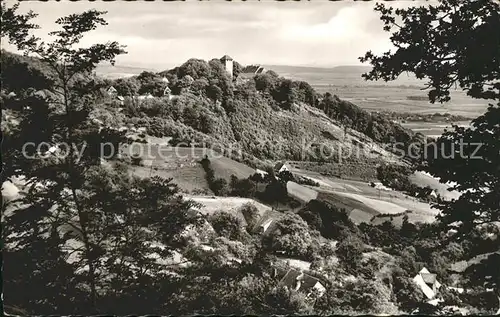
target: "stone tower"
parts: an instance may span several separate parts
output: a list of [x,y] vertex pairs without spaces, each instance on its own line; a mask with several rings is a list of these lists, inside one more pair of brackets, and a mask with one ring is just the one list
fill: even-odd
[[222,62],[224,66],[226,71],[227,71],[231,78],[233,78],[233,60],[230,56],[226,55],[224,55],[221,59]]

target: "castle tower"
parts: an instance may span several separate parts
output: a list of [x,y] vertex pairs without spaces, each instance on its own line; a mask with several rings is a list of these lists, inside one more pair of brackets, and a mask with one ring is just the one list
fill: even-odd
[[222,62],[225,68],[225,69],[228,73],[231,78],[233,77],[233,60],[230,56],[226,55],[224,55],[221,59]]

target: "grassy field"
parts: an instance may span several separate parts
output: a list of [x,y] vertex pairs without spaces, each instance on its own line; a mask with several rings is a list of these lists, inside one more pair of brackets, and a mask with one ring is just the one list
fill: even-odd
[[460,195],[460,193],[456,191],[449,191],[450,185],[441,183],[440,184],[439,180],[426,173],[416,171],[413,175],[410,176],[410,180],[415,184],[419,186],[424,187],[430,186],[433,189],[444,198],[449,200],[453,199],[457,199]]
[[[341,179],[320,175],[316,173],[302,170],[298,171],[294,169],[293,172],[299,175],[306,176],[320,183],[320,187],[312,187],[299,185],[295,186],[287,186],[291,195],[301,197],[303,202],[306,198],[324,200],[328,201],[338,207],[346,209],[352,221],[356,223],[367,222],[377,223],[390,220],[396,225],[402,222],[402,215],[407,214],[411,222],[432,222],[439,211],[430,206],[430,204],[418,201],[399,192],[395,191],[380,190],[372,187],[366,182]],[[393,215],[391,220],[390,217],[374,218],[381,215]],[[440,184],[437,181],[431,178],[435,183]],[[427,179],[427,183],[432,183]]]
[[[129,155],[142,153],[143,163],[144,166],[133,166],[131,169],[136,176],[147,177],[156,175],[168,178],[173,178],[182,190],[189,193],[200,191],[208,194],[211,193],[205,178],[205,172],[199,162],[207,155],[210,160],[216,177],[224,178],[229,181],[231,175],[235,175],[239,178],[246,178],[253,174],[255,170],[248,166],[230,159],[208,149],[200,148],[189,148],[173,147],[165,145],[160,147],[158,144],[140,144],[131,146],[125,148],[125,153]],[[144,148],[141,152],[140,148]]]
[[191,199],[203,205],[199,210],[202,214],[209,215],[214,213],[220,210],[234,214],[236,216],[245,223],[246,223],[244,218],[240,211],[242,206],[249,203],[254,205],[259,212],[259,218],[262,218],[272,208],[261,203],[249,198],[233,197],[218,197],[196,196],[186,195],[185,198],[187,199]]
[[318,197],[318,192],[315,190],[305,186],[297,184],[297,183],[290,181],[287,184],[287,190],[289,195],[298,200],[304,203],[306,203]]

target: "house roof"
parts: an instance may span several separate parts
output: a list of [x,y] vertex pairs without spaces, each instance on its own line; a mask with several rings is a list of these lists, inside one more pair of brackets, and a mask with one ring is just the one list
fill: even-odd
[[263,231],[267,231],[267,230],[271,224],[272,224],[273,220],[274,219],[270,218],[269,219],[265,221],[265,222],[260,225],[260,227],[261,227],[265,230]]
[[424,273],[430,273],[426,267],[423,267],[419,272],[419,274]]
[[250,73],[255,74],[258,70],[261,67],[258,65],[247,65],[249,66],[245,66],[242,70],[241,73]]
[[227,60],[232,61],[233,60],[230,56],[226,55],[225,55],[220,59],[223,61]]
[[435,293],[433,289],[428,286],[423,279],[421,274],[417,274],[413,279],[413,280],[419,287],[424,294],[428,299],[431,299],[435,297]]
[[275,164],[274,168],[275,170],[279,170],[285,165],[287,165],[283,162],[279,162]]
[[436,274],[428,273],[421,273],[422,278],[426,284],[430,284],[433,285],[436,281]]
[[299,271],[292,268],[291,270],[290,268],[280,282],[282,284],[286,286],[291,288],[295,288],[297,282],[302,272]]
[[265,69],[262,66],[258,65],[250,65],[246,66],[242,69],[240,74],[247,75],[254,75],[263,73]]

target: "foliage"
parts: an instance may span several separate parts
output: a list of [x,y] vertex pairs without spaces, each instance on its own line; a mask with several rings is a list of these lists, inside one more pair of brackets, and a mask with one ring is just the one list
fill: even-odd
[[373,314],[386,313],[388,309],[388,300],[384,294],[381,286],[378,282],[359,279],[355,281],[348,281],[342,285],[338,284],[334,284],[328,288],[326,294],[316,302],[315,308],[323,314],[355,315],[362,314]]
[[308,228],[307,223],[297,215],[292,213],[287,212],[275,224],[276,228],[272,232],[269,237],[265,238],[264,244],[268,250],[278,253],[284,252],[283,253],[291,257],[296,257],[306,259],[312,259],[313,255],[319,251],[318,233]]
[[[429,159],[427,170],[440,178],[442,182],[456,182],[452,188],[463,193],[458,200],[450,201],[439,201],[437,205],[443,212],[440,217],[443,223],[458,229],[458,235],[467,235],[476,226],[487,223],[498,221],[500,216],[499,212],[500,201],[497,193],[500,191],[500,171],[497,163],[500,158],[500,132],[499,127],[500,107],[490,107],[485,114],[472,121],[472,128],[464,128],[456,127],[454,131],[445,133],[437,142],[438,148],[447,148],[447,154]],[[460,141],[463,146],[455,146]],[[448,153],[454,153],[450,159]]]
[[393,274],[392,279],[393,292],[396,301],[398,305],[402,310],[407,312],[411,312],[416,309],[419,305],[425,298],[425,296],[417,285],[413,282],[412,277],[408,277],[400,273],[396,270]]
[[[496,105],[491,104],[486,113],[474,120],[469,128],[454,127],[454,131],[449,131],[439,138],[436,145],[442,151],[427,159],[423,168],[444,182],[455,182],[452,188],[463,193],[459,198],[451,201],[439,200],[436,205],[442,211],[438,217],[444,231],[453,229],[455,233],[450,235],[448,241],[468,239],[477,226],[494,222],[499,220],[500,204],[498,193],[500,189],[500,178],[498,166],[499,155],[500,133],[499,128],[500,70],[500,41],[498,37],[491,38],[492,32],[500,27],[500,4],[495,1],[484,0],[462,1],[442,0],[433,5],[396,9],[380,4],[375,8],[384,24],[384,30],[392,33],[391,41],[398,49],[394,52],[387,52],[379,57],[368,51],[360,60],[370,62],[374,68],[363,77],[370,80],[378,79],[393,80],[402,73],[408,71],[414,73],[418,79],[428,79],[429,97],[430,102],[444,102],[450,100],[450,89],[455,85],[466,91],[469,96],[493,101]],[[489,277],[477,275],[477,280],[484,282]]]
[[[137,92],[144,95],[149,93],[154,96],[159,97],[163,96],[163,93],[166,87],[166,85],[162,82],[162,78],[158,74],[150,72],[145,71],[138,75],[136,80],[140,83],[140,87]],[[134,82],[129,78],[129,85],[125,91],[130,93],[135,91],[133,90],[138,88],[130,85],[131,83],[133,86]]]
[[215,178],[215,173],[213,169],[210,164],[210,160],[206,157],[200,161],[200,163],[205,171],[206,175],[206,179],[209,185],[209,188],[213,191],[215,195],[220,196],[224,196],[227,192],[227,182],[225,179],[221,178]]
[[11,7],[8,7],[2,2],[0,14],[0,19],[2,22],[2,26],[0,30],[0,35],[2,38],[7,37],[9,42],[17,46],[21,49],[28,47],[33,47],[39,39],[29,34],[29,30],[38,29],[39,26],[31,22],[37,15],[33,11],[29,11],[25,14],[21,14],[17,11],[19,7],[18,2]]
[[240,210],[244,217],[247,224],[247,231],[251,232],[251,231],[255,226],[260,216],[259,211],[255,205],[250,203],[245,203],[240,209]]
[[[13,267],[13,262],[5,265],[11,275],[9,301],[36,313],[77,313],[94,314],[107,309],[118,311],[133,299],[133,306],[149,306],[158,296],[144,296],[143,292],[158,292],[156,281],[162,280],[161,267],[151,255],[155,253],[166,258],[174,248],[181,247],[183,243],[181,235],[186,225],[195,222],[196,218],[188,217],[187,210],[194,204],[177,195],[179,189],[168,180],[156,178],[141,180],[131,178],[122,166],[113,171],[99,166],[101,153],[99,149],[102,142],[120,143],[121,135],[116,131],[96,126],[89,119],[90,108],[99,101],[98,83],[89,75],[99,62],[113,61],[115,56],[124,52],[117,43],[95,44],[88,48],[76,47],[84,34],[105,23],[102,12],[91,10],[80,14],[73,14],[55,21],[63,30],[53,32],[57,40],[49,44],[37,42],[37,46],[19,47],[37,56],[40,63],[51,69],[53,84],[47,87],[51,94],[19,96],[31,107],[24,108],[15,132],[9,136],[10,156],[2,174],[7,178],[16,175],[23,175],[27,183],[20,207],[6,217],[6,259],[27,265]],[[27,281],[35,277],[38,285],[50,285],[49,289],[28,287],[36,299],[29,304],[17,296],[26,294]],[[30,159],[22,153],[22,145],[31,142],[36,146],[46,141],[55,151],[48,151],[47,147],[40,152],[30,149],[27,154],[34,156]],[[34,257],[32,246],[47,251]],[[149,245],[155,240],[165,246],[161,248]],[[23,235],[27,228],[31,231],[31,235]],[[59,288],[56,294],[53,288]]]
[[149,89],[143,88],[142,83],[141,81],[134,77],[130,77],[132,78],[120,78],[113,82],[113,86],[117,91],[118,95],[132,97],[136,96],[138,94],[140,90],[144,92],[144,91],[148,91],[149,93]]
[[47,89],[51,87],[53,72],[45,65],[36,59],[24,56],[15,55],[4,50],[2,50],[0,56],[2,68],[1,77],[2,89],[21,95],[30,91],[34,91]]
[[209,221],[212,226],[217,233],[218,234],[231,240],[238,240],[242,238],[243,234],[243,225],[240,219],[231,214],[227,212],[221,211],[217,211],[209,217]]
[[355,225],[349,218],[345,210],[341,210],[334,206],[324,201],[316,200],[311,200],[308,204],[297,213],[304,219],[312,229],[317,230],[326,238],[333,239],[338,239],[342,236],[343,232],[350,231],[355,234],[357,234]]
[[361,240],[353,236],[348,236],[347,238],[339,242],[338,246],[337,244],[336,254],[339,259],[341,264],[344,266],[345,270],[352,273],[356,273],[361,266],[363,257],[364,246]]
[[499,76],[500,61],[498,57],[498,50],[500,46],[500,39],[496,37],[492,39],[490,35],[500,27],[500,5],[495,1],[486,0],[460,1],[443,0],[434,5],[396,9],[379,4],[375,7],[375,11],[379,12],[385,31],[392,33],[391,42],[398,49],[393,53],[388,51],[379,57],[368,51],[360,60],[364,62],[368,61],[375,67],[362,77],[369,80],[383,79],[387,81],[396,79],[399,75],[405,72],[413,73],[420,79],[428,78],[429,98],[430,102],[441,101],[450,101],[449,90],[456,84],[474,98],[498,99],[500,87]]
[[[456,83],[468,93],[471,97],[498,100],[500,87],[499,74],[500,61],[497,57],[500,46],[499,39],[489,40],[489,34],[500,25],[499,4],[493,1],[481,0],[462,2],[444,0],[435,5],[394,10],[381,4],[374,9],[379,12],[386,31],[394,33],[391,39],[398,49],[395,53],[386,53],[382,56],[376,56],[369,52],[361,60],[370,62],[374,67],[371,72],[365,75],[365,79],[377,79],[394,80],[401,72],[412,71],[419,78],[427,77],[429,81],[429,98],[431,102],[449,100],[449,90]],[[499,203],[493,193],[498,192],[498,170],[492,164],[498,157],[498,134],[496,129],[498,121],[498,108],[491,106],[486,114],[473,121],[472,128],[456,128],[439,139],[438,145],[443,146],[455,153],[451,159],[443,155],[431,158],[427,168],[431,173],[441,178],[443,182],[453,181],[457,183],[455,189],[467,192],[454,202],[442,202],[438,205],[443,211],[441,219],[447,224],[462,222],[460,233],[471,231],[477,220],[481,222],[495,221],[498,217]],[[470,142],[478,142],[482,144],[481,159],[472,159],[470,156],[476,148]],[[460,141],[467,144],[460,149],[464,155],[460,155],[450,147]],[[478,65],[477,60],[488,60],[485,64]],[[396,23],[396,17],[401,18],[403,23]],[[477,216],[471,216],[472,211],[481,213]]]
[[248,179],[238,179],[235,175],[231,175],[230,183],[229,188],[230,186],[230,195],[232,196],[247,197],[254,197],[256,192],[256,185],[252,180]]

